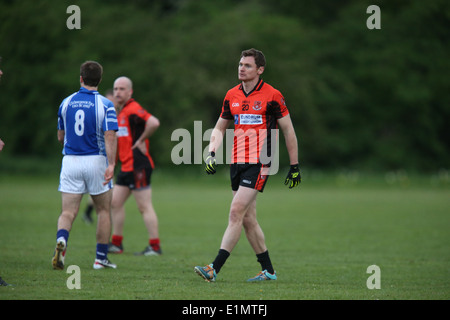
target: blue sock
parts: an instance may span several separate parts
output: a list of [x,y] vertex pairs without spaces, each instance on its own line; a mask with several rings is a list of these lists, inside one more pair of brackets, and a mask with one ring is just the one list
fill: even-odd
[[57,240],[62,237],[63,237],[66,243],[67,246],[69,234],[69,231],[64,229],[60,229],[56,231],[58,232],[57,233],[56,238]]
[[106,259],[107,257],[108,248],[108,244],[103,244],[97,243],[96,258],[102,260]]

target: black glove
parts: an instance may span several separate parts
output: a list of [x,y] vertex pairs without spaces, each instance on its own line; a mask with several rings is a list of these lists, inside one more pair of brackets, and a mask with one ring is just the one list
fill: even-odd
[[301,183],[301,177],[299,168],[298,164],[294,165],[291,165],[287,176],[285,180],[285,185],[288,185],[290,189],[297,186]]
[[217,166],[215,156],[215,152],[210,152],[208,156],[205,161],[205,169],[206,173],[211,174],[215,174]]

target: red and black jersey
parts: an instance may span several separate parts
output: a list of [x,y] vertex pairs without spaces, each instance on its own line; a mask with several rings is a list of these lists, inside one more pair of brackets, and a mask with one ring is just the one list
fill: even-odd
[[280,92],[260,79],[258,83],[252,91],[247,94],[244,92],[242,84],[236,86],[229,90],[226,95],[223,104],[221,117],[230,120],[234,120],[234,142],[231,163],[259,163],[261,159],[261,152],[267,152],[266,156],[270,158],[272,145],[275,141],[271,129],[277,129],[277,120],[289,114],[284,98]]
[[119,159],[122,164],[121,171],[130,172],[150,166],[154,169],[154,163],[149,152],[149,141],[147,138],[146,141],[147,151],[145,155],[137,148],[132,150],[132,147],[137,140],[142,134],[145,128],[146,122],[152,115],[139,105],[134,99],[130,99],[124,106],[117,117],[119,129],[117,133],[118,141],[118,149]]

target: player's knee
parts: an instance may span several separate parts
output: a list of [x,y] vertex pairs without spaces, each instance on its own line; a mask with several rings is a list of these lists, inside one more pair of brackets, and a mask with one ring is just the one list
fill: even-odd
[[246,207],[238,203],[232,205],[230,210],[229,219],[230,223],[242,223],[245,213]]
[[251,230],[258,226],[258,223],[254,216],[249,216],[247,214],[243,220],[243,226],[246,231]]
[[60,215],[59,221],[60,220],[64,220],[68,222],[73,223],[77,215],[77,212],[67,210],[63,210]]
[[145,215],[149,213],[150,211],[151,213],[150,206],[146,203],[137,203],[137,207],[139,212],[143,215]]
[[123,202],[118,200],[113,197],[113,198],[111,202],[111,209],[116,210],[122,207],[124,203]]

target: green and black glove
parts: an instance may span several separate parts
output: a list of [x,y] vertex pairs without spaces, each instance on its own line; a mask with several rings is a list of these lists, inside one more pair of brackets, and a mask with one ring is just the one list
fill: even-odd
[[298,164],[294,165],[291,165],[287,176],[285,180],[285,185],[288,185],[290,189],[297,186],[301,183],[301,177],[300,173],[299,166]]
[[208,156],[205,161],[205,169],[206,173],[211,174],[215,174],[217,166],[215,156],[215,152],[210,152]]

